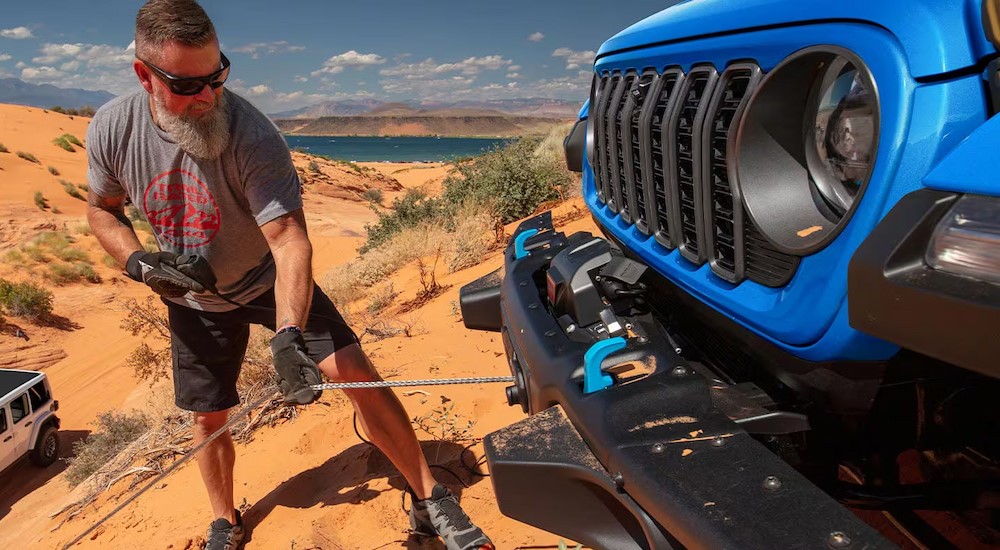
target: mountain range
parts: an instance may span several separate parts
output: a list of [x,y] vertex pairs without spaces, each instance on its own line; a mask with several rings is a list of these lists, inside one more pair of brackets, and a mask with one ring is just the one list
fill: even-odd
[[444,111],[471,113],[495,112],[513,116],[568,119],[575,118],[581,106],[580,101],[573,101],[543,98],[523,98],[519,99],[487,100],[480,101],[466,100],[450,102],[423,100],[399,102],[386,102],[375,100],[346,100],[325,102],[292,110],[269,114],[272,119],[313,119],[325,117],[372,115],[385,116],[390,115],[437,113]]
[[78,109],[89,106],[95,109],[116,96],[106,91],[94,91],[81,89],[61,88],[48,84],[37,85],[28,83],[16,78],[0,78],[0,103],[47,108],[58,106],[68,109]]

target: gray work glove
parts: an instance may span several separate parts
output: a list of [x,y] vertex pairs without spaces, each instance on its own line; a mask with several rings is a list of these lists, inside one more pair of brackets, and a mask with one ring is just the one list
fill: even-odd
[[168,297],[180,297],[191,291],[198,293],[215,290],[216,278],[206,259],[196,255],[180,255],[169,252],[150,253],[143,251],[137,251],[130,256],[126,264],[126,271],[132,279],[147,284],[158,294]]
[[287,330],[280,332],[271,339],[270,346],[276,371],[279,377],[279,385],[285,403],[303,405],[311,403],[319,398],[322,390],[312,390],[310,386],[322,383],[320,371],[314,361],[308,355],[303,337],[299,329]]

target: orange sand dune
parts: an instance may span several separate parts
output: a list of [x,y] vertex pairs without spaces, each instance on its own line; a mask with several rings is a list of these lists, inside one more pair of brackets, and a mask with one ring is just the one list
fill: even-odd
[[[360,442],[354,434],[348,402],[334,392],[326,392],[320,402],[305,408],[294,421],[258,432],[250,443],[237,446],[236,500],[246,508],[245,519],[253,531],[246,548],[320,548],[325,549],[442,548],[439,542],[407,539],[407,517],[400,507],[403,479],[378,451]],[[61,407],[63,456],[70,456],[72,443],[89,433],[99,412],[146,407],[170,394],[169,383],[152,388],[135,380],[122,361],[140,341],[119,328],[123,300],[147,296],[145,289],[121,276],[119,269],[94,262],[103,282],[53,287],[55,319],[45,326],[9,317],[0,335],[0,351],[16,365],[44,364]],[[41,231],[74,227],[84,220],[84,204],[65,193],[57,179],[85,182],[85,152],[66,153],[50,141],[66,131],[83,139],[88,121],[31,108],[0,105],[0,141],[12,152],[0,154],[0,276],[14,279],[41,278],[3,260],[4,255]],[[452,287],[418,310],[401,315],[416,328],[413,337],[398,336],[364,346],[382,372],[394,379],[508,375],[499,334],[467,331],[455,311],[460,286],[502,265],[502,257],[495,255],[482,264],[454,274],[438,273],[438,282]],[[196,467],[188,463],[81,543],[79,548],[195,548],[212,517]],[[42,470],[23,462],[0,476],[0,548],[58,548],[115,507],[117,500],[106,496],[80,516],[61,525],[47,516],[67,503],[70,490],[63,476],[64,461]],[[527,546],[555,548],[560,538],[504,517],[496,507],[489,479],[468,475],[459,462],[460,446],[434,443],[430,435],[418,432],[431,463],[443,465],[462,477],[461,483],[439,468],[436,476],[457,491],[470,514],[503,549]],[[335,265],[352,260],[374,215],[365,203],[310,191],[307,184],[306,211],[315,250],[314,270],[318,280]],[[472,432],[476,438],[522,418],[521,410],[507,407],[502,384],[397,390],[411,417],[425,414],[448,399],[461,419],[474,421]],[[439,186],[449,170],[445,165],[365,163],[404,187]],[[405,269],[394,282],[402,296],[413,296],[419,282]],[[101,253],[94,237],[76,233],[76,245],[98,259]],[[60,212],[39,211],[32,198],[39,189]],[[595,231],[586,218],[562,229]],[[14,156],[17,150],[34,153],[41,166]],[[12,336],[14,326],[32,336],[27,343]],[[468,463],[483,456],[481,445],[474,445]],[[57,167],[62,176],[49,175],[48,165]],[[400,191],[386,192],[386,205]]]

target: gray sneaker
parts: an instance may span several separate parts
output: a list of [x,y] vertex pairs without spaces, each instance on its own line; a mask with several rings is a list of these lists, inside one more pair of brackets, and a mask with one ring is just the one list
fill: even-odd
[[467,514],[463,511],[454,495],[444,486],[436,484],[430,498],[423,500],[413,499],[409,516],[412,533],[422,536],[440,536],[448,550],[491,550],[495,548],[491,541],[480,528],[473,524]]
[[239,510],[235,510],[236,524],[234,525],[224,518],[219,518],[212,522],[207,534],[207,539],[205,550],[240,550],[243,546],[245,532],[241,516]]

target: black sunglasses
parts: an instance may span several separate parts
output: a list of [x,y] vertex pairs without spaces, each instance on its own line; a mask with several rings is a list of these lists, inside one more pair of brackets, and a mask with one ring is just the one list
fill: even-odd
[[171,92],[176,95],[187,96],[197,95],[207,85],[214,90],[222,86],[228,77],[230,65],[230,60],[220,51],[222,67],[217,71],[204,77],[180,77],[169,73],[149,62],[139,58],[160,80],[166,84]]

